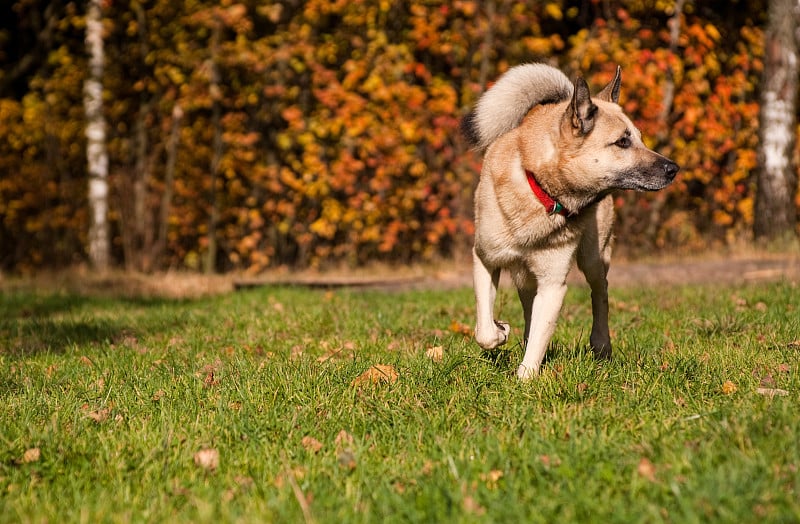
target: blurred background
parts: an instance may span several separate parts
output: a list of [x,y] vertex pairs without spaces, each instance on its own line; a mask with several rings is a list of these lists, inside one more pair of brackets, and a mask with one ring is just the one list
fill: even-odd
[[689,254],[739,245],[791,245],[798,236],[797,143],[797,0],[620,0],[486,1],[288,0],[279,2],[222,0],[6,0],[0,7],[0,271],[16,275],[78,266],[146,272],[173,270],[257,273],[278,267],[305,269],[385,263],[409,264],[468,258],[473,230],[472,196],[482,161],[459,136],[458,124],[484,90],[509,67],[534,60],[559,67],[571,77],[582,74],[597,91],[610,80],[617,65],[623,70],[621,103],[643,133],[647,144],[683,166],[676,182],[663,192],[617,194],[617,250],[632,256],[665,252]]

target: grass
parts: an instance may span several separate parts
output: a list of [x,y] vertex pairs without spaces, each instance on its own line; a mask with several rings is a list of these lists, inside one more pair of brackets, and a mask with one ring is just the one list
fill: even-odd
[[[498,297],[499,316],[516,328],[507,351],[493,357],[481,354],[464,330],[473,323],[472,291],[331,292],[272,287],[191,300],[93,298],[67,294],[14,291],[0,297],[0,522],[701,522],[800,521],[800,408],[800,289],[792,283],[743,286],[613,290],[611,323],[616,359],[598,364],[586,349],[591,317],[587,289],[571,289],[541,377],[527,384],[513,377],[520,358],[521,312],[513,292],[505,289]],[[362,374],[376,363],[392,367],[398,379],[363,383]],[[426,357],[427,350],[441,346],[442,361]],[[211,463],[202,462],[201,450],[210,450]]]

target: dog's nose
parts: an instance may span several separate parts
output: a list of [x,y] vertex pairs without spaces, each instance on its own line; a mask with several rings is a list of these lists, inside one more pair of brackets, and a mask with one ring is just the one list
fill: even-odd
[[680,166],[674,162],[668,160],[664,165],[665,174],[671,179],[675,177],[679,170]]

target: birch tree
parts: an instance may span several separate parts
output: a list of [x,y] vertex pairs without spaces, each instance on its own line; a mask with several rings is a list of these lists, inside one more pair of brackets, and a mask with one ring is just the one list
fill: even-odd
[[108,155],[106,145],[106,127],[103,111],[102,92],[103,88],[102,81],[104,62],[102,13],[101,0],[89,0],[86,21],[86,45],[89,56],[89,71],[84,86],[84,108],[86,117],[87,157],[89,181],[88,188],[88,200],[91,218],[89,229],[89,259],[94,268],[100,271],[108,270],[110,260],[110,245],[108,219]]
[[759,170],[755,205],[754,232],[756,239],[772,240],[793,235],[796,223],[797,211],[794,200],[797,189],[796,163],[794,159],[798,79],[798,63],[797,22],[800,17],[800,0],[769,0],[768,26],[765,35],[765,53],[760,120]]

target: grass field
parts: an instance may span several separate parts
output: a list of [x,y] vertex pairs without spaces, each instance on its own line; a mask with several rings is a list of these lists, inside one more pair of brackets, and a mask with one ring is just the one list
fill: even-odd
[[611,327],[616,359],[598,364],[586,349],[591,318],[587,289],[571,288],[541,376],[528,384],[516,381],[522,313],[511,290],[499,294],[499,315],[515,328],[507,352],[483,356],[468,334],[473,321],[472,291],[332,292],[273,287],[192,300],[88,298],[69,294],[16,291],[0,295],[0,522],[800,522],[800,286],[776,282],[743,287],[612,289]]

